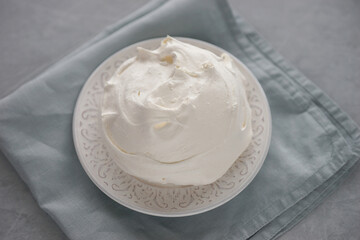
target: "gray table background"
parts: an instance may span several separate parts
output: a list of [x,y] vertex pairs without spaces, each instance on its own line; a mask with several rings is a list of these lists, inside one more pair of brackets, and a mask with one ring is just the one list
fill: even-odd
[[[258,29],[261,34],[283,55],[338,103],[356,122],[360,125],[360,0],[238,0],[230,0],[232,7]],[[106,0],[102,1],[90,0],[65,1],[49,0],[0,0],[0,98],[4,97],[31,78],[34,74],[68,53],[99,32],[106,26],[122,18],[144,4],[145,0],[128,1],[120,0]],[[9,240],[42,239],[63,240],[67,238],[49,216],[39,208],[25,184],[19,177],[5,157],[0,152],[0,239]],[[340,188],[300,223],[279,239],[347,239],[360,239],[360,166],[358,165]]]

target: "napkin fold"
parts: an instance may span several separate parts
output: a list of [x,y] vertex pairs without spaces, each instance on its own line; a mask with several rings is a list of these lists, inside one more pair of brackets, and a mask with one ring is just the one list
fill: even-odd
[[[239,17],[234,17],[226,1],[206,0],[179,0],[175,1],[153,1],[120,22],[115,24],[84,45],[8,96],[0,101],[0,148],[28,186],[39,204],[57,223],[70,239],[103,239],[273,239],[292,227],[316,206],[337,187],[360,157],[360,131],[354,122],[316,86],[290,65],[264,41],[256,31]],[[246,64],[259,80],[268,98],[272,114],[273,126],[270,150],[262,169],[250,185],[234,199],[222,206],[213,210],[196,216],[177,218],[164,218],[145,215],[128,209],[111,200],[94,185],[83,170],[76,155],[72,138],[72,116],[77,97],[83,85],[94,69],[112,54],[133,43],[150,38],[163,37],[167,34],[198,39],[209,42],[227,50]]]

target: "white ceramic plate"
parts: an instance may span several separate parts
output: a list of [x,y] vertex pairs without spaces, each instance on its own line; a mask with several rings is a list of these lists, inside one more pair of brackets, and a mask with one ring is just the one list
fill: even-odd
[[[140,46],[149,49],[156,49],[160,44],[161,39],[150,39],[124,48],[107,59],[94,71],[85,84],[78,98],[73,117],[73,136],[77,154],[84,169],[92,181],[106,194],[115,201],[131,209],[147,214],[166,217],[174,217],[194,215],[213,209],[229,201],[242,191],[253,179],[260,169],[268,152],[271,133],[271,118],[269,106],[265,95],[259,83],[247,67],[230,54],[243,72],[246,79],[245,85],[248,99],[252,110],[252,126],[254,134],[250,145],[247,149],[232,166],[225,175],[212,184],[200,186],[174,187],[160,187],[147,184],[129,175],[120,169],[111,158],[101,136],[99,116],[104,83],[125,60],[136,55],[136,47]],[[218,47],[202,41],[186,38],[177,38],[180,40],[211,51],[218,55],[226,51]]]

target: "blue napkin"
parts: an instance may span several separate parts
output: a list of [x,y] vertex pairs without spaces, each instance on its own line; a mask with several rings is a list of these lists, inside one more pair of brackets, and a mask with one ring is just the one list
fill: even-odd
[[[291,66],[277,53],[242,19],[234,16],[226,2],[213,0],[153,1],[124,20],[114,25],[10,95],[0,101],[0,148],[27,184],[41,207],[55,220],[70,239],[104,239],[271,239],[280,235],[298,222],[337,187],[360,157],[360,130],[353,121],[317,87]],[[195,216],[179,218],[162,218],[145,215],[128,209],[111,200],[94,185],[83,170],[76,155],[72,138],[72,116],[76,100],[81,88],[94,69],[109,56],[132,43],[155,37],[163,37],[168,34],[199,39],[209,42],[227,50],[246,64],[257,77],[265,91],[269,101],[273,120],[273,133],[269,154],[262,169],[252,183],[234,199],[217,209]]]

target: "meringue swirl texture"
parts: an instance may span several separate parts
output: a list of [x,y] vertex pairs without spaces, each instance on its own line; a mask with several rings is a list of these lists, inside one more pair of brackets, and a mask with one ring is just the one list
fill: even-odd
[[122,64],[105,84],[103,99],[101,107],[101,121],[104,138],[111,155],[122,170],[133,176],[154,184],[177,185],[203,185],[211,183],[222,177],[230,167],[248,146],[252,138],[251,119],[251,112],[243,83],[244,76],[231,57],[226,54],[218,56],[207,50],[180,41],[169,36],[161,41],[160,47],[155,50],[149,50],[138,47],[136,56],[129,59]]

